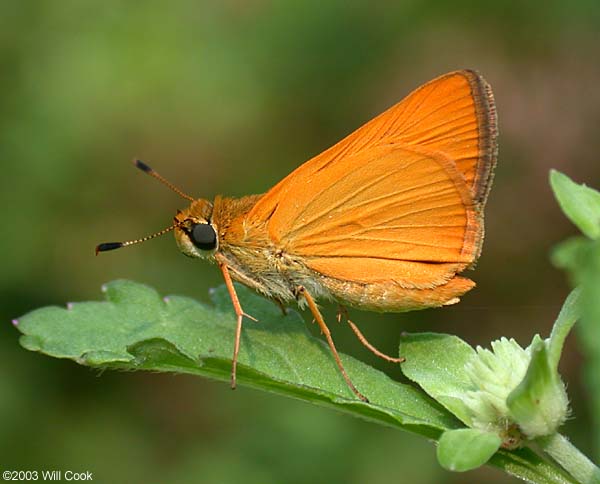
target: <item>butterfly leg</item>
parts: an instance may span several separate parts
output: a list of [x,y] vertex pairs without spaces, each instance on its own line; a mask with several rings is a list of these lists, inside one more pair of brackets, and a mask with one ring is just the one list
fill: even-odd
[[343,365],[332,338],[329,330],[314,300],[304,287],[301,286],[297,288],[297,294],[303,296],[306,301],[310,310],[324,335],[331,350],[337,365],[345,381],[354,394],[361,400],[365,402],[370,402],[363,394],[358,391],[350,379]]
[[366,338],[355,324],[349,318],[346,308],[340,305],[338,313],[338,321],[341,321],[342,317],[344,317],[354,333],[362,344],[375,355],[387,361],[394,363],[401,363],[405,361],[405,358],[401,357],[392,357],[380,351],[371,344]]
[[242,320],[244,316],[256,321],[256,319],[243,312],[242,308],[226,264],[219,260],[219,266],[222,272],[225,282],[227,288],[233,304],[237,320],[233,356],[232,360],[231,383],[231,388],[236,389],[236,379],[237,363],[240,345],[242,326]]

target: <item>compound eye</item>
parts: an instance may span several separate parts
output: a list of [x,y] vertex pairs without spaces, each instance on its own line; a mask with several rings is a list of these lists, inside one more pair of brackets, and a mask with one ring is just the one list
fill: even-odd
[[213,227],[209,224],[195,224],[189,234],[191,240],[198,249],[205,250],[212,250],[216,248],[217,244],[217,235]]

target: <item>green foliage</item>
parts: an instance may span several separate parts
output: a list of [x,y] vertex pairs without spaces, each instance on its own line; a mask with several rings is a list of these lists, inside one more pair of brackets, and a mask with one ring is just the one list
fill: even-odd
[[[455,336],[429,333],[403,335],[400,352],[408,359],[401,367],[406,376],[421,386],[427,393],[460,419],[470,429],[450,430],[441,435],[437,458],[445,468],[457,471],[470,470],[483,464],[500,448],[517,449],[533,441],[556,435],[558,427],[563,423],[568,411],[568,399],[557,369],[565,338],[577,318],[579,293],[576,289],[567,299],[557,319],[550,338],[543,341],[537,334],[528,348],[523,349],[515,341],[504,338],[491,343],[492,351],[478,347],[474,349]],[[560,462],[573,476],[573,470],[580,467],[581,455],[570,455]],[[591,473],[598,471],[589,460],[585,471]],[[562,445],[559,452],[574,452]],[[547,452],[556,452],[553,447]]]
[[[235,317],[224,285],[212,293],[214,308],[184,297],[172,296],[162,299],[156,291],[146,286],[128,281],[115,281],[104,286],[107,302],[74,303],[67,308],[49,307],[34,311],[18,320],[18,328],[22,332],[21,343],[25,348],[59,358],[68,358],[85,365],[103,368],[162,371],[196,374],[229,381],[235,324]],[[458,427],[458,422],[431,399],[411,386],[395,382],[384,374],[350,357],[342,357],[348,372],[355,383],[372,401],[369,405],[358,401],[343,380],[324,342],[310,335],[301,317],[294,310],[283,316],[279,307],[242,286],[238,286],[237,290],[245,311],[258,319],[258,323],[246,320],[239,357],[238,378],[240,383],[304,399],[316,403],[335,406],[352,414],[416,432],[432,438],[444,430]]]
[[445,432],[441,437],[438,444],[437,453],[438,460],[443,467],[449,470],[461,472],[473,469],[479,467],[487,462],[498,449],[501,443],[500,437],[495,432],[487,432],[476,429],[458,429]]
[[596,455],[600,458],[600,308],[600,193],[593,189],[576,183],[562,173],[552,171],[550,177],[551,184],[558,202],[571,221],[582,231],[585,236],[575,236],[559,244],[552,252],[552,261],[558,267],[566,270],[573,285],[580,287],[580,309],[582,318],[578,328],[579,340],[586,357],[585,379],[591,399],[591,413],[594,419],[594,433],[596,444]]
[[548,353],[546,343],[536,335],[529,349],[530,359],[526,374],[520,384],[509,393],[506,402],[511,416],[518,425],[523,434],[530,439],[554,434],[558,428],[563,424],[568,412],[568,398],[563,384],[557,371],[553,366]]
[[[66,308],[48,307],[35,310],[15,322],[22,333],[21,343],[25,348],[59,358],[68,358],[90,367],[187,373],[229,381],[231,354],[235,320],[225,288],[221,287],[212,293],[213,308],[184,297],[172,296],[161,299],[157,292],[147,286],[127,281],[115,281],[104,286],[107,301],[75,303]],[[380,372],[347,356],[342,357],[349,374],[356,384],[372,401],[368,404],[358,401],[345,385],[324,342],[311,336],[297,312],[290,312],[284,316],[277,306],[243,287],[238,287],[240,299],[246,311],[258,319],[260,323],[246,322],[241,351],[238,378],[240,383],[330,407],[362,418],[436,439],[442,432],[460,429],[460,423],[447,411],[424,393],[410,386],[396,382]],[[551,483],[573,482],[563,473],[526,448],[509,452],[502,449],[488,462],[530,482]],[[492,438],[485,439],[485,452],[474,451],[468,462],[484,462],[483,456],[488,457]],[[414,350],[411,354],[415,359],[426,360],[431,354],[430,348],[423,344],[420,351]],[[451,352],[440,347],[440,357]],[[464,461],[453,466],[457,469],[465,468]],[[451,340],[451,345],[460,340]]]
[[557,371],[560,358],[566,338],[573,327],[576,321],[580,319],[580,291],[577,287],[569,294],[562,307],[557,319],[554,324],[547,347],[549,361],[553,369]]
[[402,372],[411,380],[419,384],[427,393],[460,419],[465,425],[470,426],[472,421],[468,408],[461,397],[472,387],[468,376],[464,371],[464,367],[474,354],[473,349],[458,337],[449,335],[429,333],[420,333],[418,334],[404,334],[401,339],[400,352],[407,360],[402,364]]
[[[467,426],[486,432],[495,432],[500,438],[497,449],[502,442],[505,447],[514,448],[522,438],[531,439],[554,432],[563,421],[567,412],[567,399],[562,382],[546,348],[546,343],[536,335],[530,348],[523,349],[513,340],[502,339],[491,343],[492,352],[479,347],[475,350],[455,336],[423,333],[414,335],[405,335],[402,340],[401,351],[408,360],[402,367],[406,376],[418,384],[431,396],[443,405]],[[561,313],[560,321],[564,330],[562,322],[571,316],[568,312],[570,305]],[[556,339],[564,338],[566,334],[561,330],[555,330]],[[560,356],[560,341],[551,345]],[[513,428],[520,430],[516,433],[506,431]]]
[[597,239],[600,235],[600,194],[595,190],[584,185],[576,184],[567,176],[553,169],[550,174],[550,182],[555,195],[565,215],[588,237],[592,239]]

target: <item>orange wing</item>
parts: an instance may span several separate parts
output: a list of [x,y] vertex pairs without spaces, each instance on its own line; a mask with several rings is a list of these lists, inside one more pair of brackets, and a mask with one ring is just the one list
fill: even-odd
[[337,278],[367,283],[387,277],[409,287],[435,287],[477,260],[483,236],[482,210],[488,193],[496,154],[496,120],[491,90],[481,77],[470,71],[460,71],[443,76],[422,86],[402,101],[321,154],[302,165],[261,198],[246,217],[246,222],[267,222],[270,239],[287,253],[304,256],[308,266],[320,273]]

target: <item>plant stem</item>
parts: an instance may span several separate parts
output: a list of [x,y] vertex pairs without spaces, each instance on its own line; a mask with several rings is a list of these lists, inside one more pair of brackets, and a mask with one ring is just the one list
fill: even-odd
[[578,449],[565,437],[558,433],[537,439],[543,450],[549,455],[582,484],[600,484],[600,469]]

